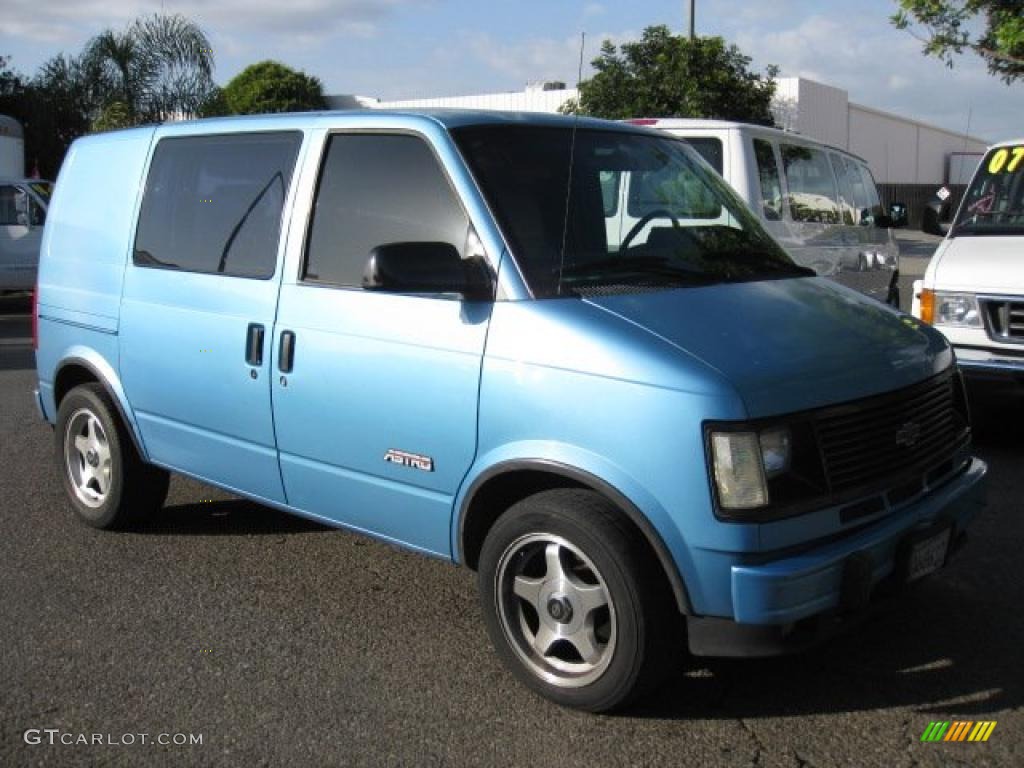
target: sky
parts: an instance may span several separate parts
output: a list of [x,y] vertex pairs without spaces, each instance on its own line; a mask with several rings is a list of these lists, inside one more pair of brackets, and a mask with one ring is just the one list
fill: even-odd
[[[89,37],[108,27],[120,28],[138,15],[161,11],[181,13],[197,21],[213,45],[216,64],[215,79],[222,85],[247,65],[270,57],[322,79],[327,93],[350,93],[387,99],[458,95],[521,90],[528,80],[553,79],[576,84],[581,32],[586,34],[584,79],[605,38],[619,44],[635,38],[649,25],[665,24],[678,33],[688,28],[688,0],[249,0],[4,0],[0,21],[0,55],[10,56],[14,69],[31,75],[43,61],[60,52],[77,53]],[[802,76],[847,90],[851,101],[963,133],[968,127],[971,135],[992,141],[1024,135],[1024,81],[1008,86],[988,74],[982,61],[969,53],[957,58],[954,69],[921,54],[921,43],[887,21],[897,6],[894,0],[860,0],[856,3],[795,0],[697,0],[696,28],[699,35],[718,35],[739,46],[759,72],[772,63],[780,67],[782,76]]]

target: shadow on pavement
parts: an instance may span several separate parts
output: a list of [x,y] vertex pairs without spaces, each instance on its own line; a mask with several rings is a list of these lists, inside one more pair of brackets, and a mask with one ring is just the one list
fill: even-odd
[[11,370],[30,370],[35,368],[35,355],[30,343],[26,345],[4,346],[0,346],[0,371]]
[[244,499],[232,499],[195,503],[165,507],[132,529],[133,533],[150,535],[159,534],[190,535],[238,535],[291,534],[313,532],[326,532],[334,529],[311,520],[283,512]]

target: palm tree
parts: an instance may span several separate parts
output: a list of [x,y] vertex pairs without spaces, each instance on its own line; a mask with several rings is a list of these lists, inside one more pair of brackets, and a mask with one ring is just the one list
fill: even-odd
[[117,116],[115,122],[132,125],[198,115],[217,88],[212,81],[214,58],[209,40],[195,23],[180,15],[155,14],[137,19],[122,31],[106,30],[90,40],[85,47],[82,58],[84,67],[97,75],[103,96],[100,119],[107,128],[112,114]]

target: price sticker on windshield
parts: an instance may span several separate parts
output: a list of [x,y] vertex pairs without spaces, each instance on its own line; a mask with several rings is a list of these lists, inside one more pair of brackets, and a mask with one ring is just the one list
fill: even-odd
[[1017,146],[1013,147],[1004,147],[993,152],[988,162],[987,169],[990,174],[997,174],[1003,171],[1011,173],[1017,170],[1024,160],[1024,146]]

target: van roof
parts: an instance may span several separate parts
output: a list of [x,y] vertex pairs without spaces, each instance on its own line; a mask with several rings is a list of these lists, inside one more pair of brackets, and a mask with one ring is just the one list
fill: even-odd
[[[612,121],[587,117],[578,117],[550,113],[431,108],[427,109],[373,109],[320,111],[217,117],[167,123],[139,127],[143,129],[160,128],[164,134],[174,132],[179,126],[183,133],[194,133],[197,125],[208,126],[212,128],[229,129],[257,122],[269,127],[294,128],[316,125],[332,118],[352,118],[358,121],[364,121],[369,117],[389,118],[396,117],[429,120],[450,129],[472,125],[510,125],[571,126],[575,122],[581,127],[623,130],[643,132],[642,128]],[[140,129],[131,127],[128,131]]]
[[989,146],[989,149],[993,149],[1003,147],[1024,145],[1024,137],[1014,139],[1006,140],[995,143]]
[[623,122],[664,130],[708,131],[713,130],[735,130],[740,129],[770,136],[777,139],[793,142],[803,142],[826,148],[852,157],[866,164],[866,160],[853,152],[802,134],[763,125],[733,121],[693,118],[635,118]]

